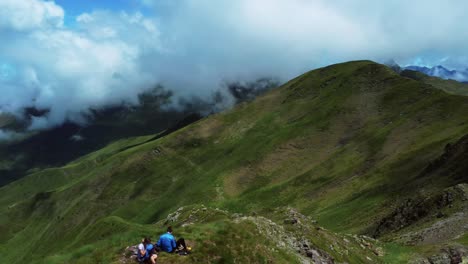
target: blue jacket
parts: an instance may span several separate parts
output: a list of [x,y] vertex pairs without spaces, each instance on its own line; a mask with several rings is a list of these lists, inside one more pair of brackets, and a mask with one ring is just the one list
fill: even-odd
[[152,245],[151,243],[147,245],[146,248],[146,254],[149,255],[149,254],[153,249],[154,248],[153,243]]
[[166,252],[172,252],[176,247],[176,243],[175,239],[173,235],[169,233],[164,233],[166,234],[161,235],[156,245]]

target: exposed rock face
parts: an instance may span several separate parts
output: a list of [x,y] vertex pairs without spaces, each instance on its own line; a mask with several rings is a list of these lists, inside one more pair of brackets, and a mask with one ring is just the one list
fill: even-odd
[[137,247],[135,244],[134,246],[130,246],[126,248],[119,259],[119,263],[124,264],[133,263],[137,263]]
[[454,179],[457,183],[468,182],[468,134],[454,144],[447,144],[445,148],[444,153],[437,159],[431,162],[424,170],[419,177],[423,177],[436,176],[450,178]]
[[178,221],[179,217],[181,213],[184,208],[182,207],[181,207],[176,211],[174,212],[169,214],[166,219],[165,224],[170,224],[174,222]]
[[460,247],[449,247],[451,248],[446,248],[442,250],[439,254],[434,255],[428,258],[420,258],[409,263],[413,264],[455,264],[468,263],[468,251],[466,248]]
[[[236,213],[231,213],[222,209],[206,207],[203,205],[182,207],[169,214],[166,218],[153,224],[159,227],[173,225],[177,227],[205,223],[222,219],[226,225],[236,225],[253,228],[252,233],[257,236],[258,242],[265,245],[267,250],[284,252],[296,262],[305,264],[314,263],[319,264],[350,263],[350,259],[358,259],[360,263],[382,263],[382,257],[385,253],[380,242],[367,236],[335,233],[317,225],[317,221],[310,216],[306,216],[289,207],[280,207],[264,216],[254,213],[247,215]],[[135,263],[136,253],[136,246],[129,246],[122,250],[117,258],[121,264]],[[169,263],[189,262],[200,263],[195,260],[200,257],[201,251],[195,251],[185,260],[161,255],[161,261]],[[187,244],[198,249],[196,241],[186,240]],[[211,251],[220,246],[215,243],[210,243]],[[235,237],[232,239],[241,239],[241,237]],[[242,243],[242,239],[236,242]]]
[[[429,221],[438,221],[432,225],[432,231],[428,228],[424,229],[423,232],[414,232],[410,235],[412,244],[424,242],[426,238],[432,236],[430,234],[438,231],[434,229],[442,229],[449,224],[456,222],[460,222],[459,226],[465,222],[468,211],[468,184],[460,184],[445,190],[439,194],[424,198],[418,198],[408,199],[405,203],[398,207],[389,215],[380,220],[373,235],[375,237],[379,237],[388,233],[398,231],[415,223],[422,220]],[[451,208],[455,205],[457,206],[456,211],[449,216],[442,212]],[[450,233],[448,229],[438,233]],[[442,223],[442,225],[437,223]]]
[[376,230],[373,235],[374,237],[378,237],[388,232],[396,231],[408,226],[422,218],[428,215],[430,211],[427,205],[424,202],[426,201],[415,201],[409,198],[404,204],[399,207],[390,215],[381,220],[378,225]]
[[[235,220],[238,221],[252,221],[257,227],[260,233],[268,237],[270,241],[275,241],[277,247],[285,249],[296,254],[301,263],[331,264],[335,263],[333,257],[324,251],[318,248],[306,238],[297,236],[291,232],[289,232],[282,226],[269,219],[259,216],[250,216],[248,217],[241,217]],[[298,224],[300,220],[296,219],[295,223],[287,222],[290,224]]]

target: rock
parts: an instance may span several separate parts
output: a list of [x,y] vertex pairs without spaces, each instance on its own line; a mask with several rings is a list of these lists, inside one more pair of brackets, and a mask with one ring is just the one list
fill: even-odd
[[298,223],[298,219],[297,218],[294,218],[290,219],[285,219],[284,222],[286,224],[296,224]]
[[239,218],[243,216],[244,215],[237,213],[232,214],[232,217],[235,218]]
[[452,208],[455,206],[461,206],[456,202],[465,200],[466,194],[466,188],[465,184],[460,184],[448,188],[443,191],[434,194],[428,195],[422,192],[400,204],[395,210],[377,222],[377,227],[373,233],[373,237],[379,237],[383,235],[397,231],[412,225],[424,219],[429,219],[450,217],[451,213],[447,215],[445,208]]
[[[449,252],[451,263],[464,263],[468,262],[468,250],[464,248],[449,248],[448,252]],[[464,262],[465,261],[467,262]]]
[[176,222],[178,219],[181,213],[184,208],[182,207],[181,206],[178,210],[173,213],[169,214],[166,218],[165,224],[171,223],[172,222]]
[[433,256],[429,258],[429,262],[432,264],[450,264],[452,263],[449,254],[445,253],[441,253],[443,254]]
[[415,259],[410,261],[409,264],[432,264],[429,261],[429,260],[422,258],[418,258],[420,259]]
[[125,264],[130,263],[136,263],[137,253],[137,247],[135,244],[134,246],[130,246],[126,247],[122,255],[119,259],[119,263]]
[[162,154],[162,152],[160,148],[157,147],[153,149],[152,152],[153,155],[157,156]]
[[307,257],[311,258],[315,255],[318,255],[318,252],[314,250],[310,249],[312,250],[308,250],[306,253]]
[[311,248],[306,250],[301,254],[303,254],[309,258],[312,259],[313,263],[332,264],[334,263],[334,261],[333,257],[332,257],[325,252],[319,249],[315,249]]
[[[450,247],[452,248],[447,248],[442,250],[441,253],[430,257],[428,260],[428,263],[435,264],[451,264],[468,263],[468,249],[467,249],[463,247]],[[424,264],[427,262],[419,262]]]
[[385,255],[384,250],[380,247],[376,247],[378,248],[373,249],[373,253],[378,256],[381,257]]

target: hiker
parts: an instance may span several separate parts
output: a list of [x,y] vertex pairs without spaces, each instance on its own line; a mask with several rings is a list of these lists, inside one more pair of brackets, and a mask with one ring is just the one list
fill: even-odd
[[141,242],[138,246],[137,255],[137,261],[140,263],[144,263],[148,261],[149,259],[149,255],[146,249],[146,246],[151,243],[150,242],[149,238],[145,237],[146,238],[143,238]]
[[164,251],[169,253],[173,253],[181,249],[180,248],[181,246],[184,251],[184,252],[188,252],[185,242],[186,241],[182,238],[181,238],[176,241],[173,235],[172,234],[173,230],[171,226],[170,225],[167,229],[167,233],[161,235],[156,245],[161,251]]
[[156,250],[153,244],[152,244],[150,239],[148,239],[146,247],[146,253],[149,257],[151,264],[155,264],[156,262],[157,257]]
[[138,244],[137,261],[140,263],[148,263],[148,261],[152,264],[156,264],[157,255],[155,252],[155,248],[151,242],[150,238],[146,237],[145,238],[144,237],[139,245]]

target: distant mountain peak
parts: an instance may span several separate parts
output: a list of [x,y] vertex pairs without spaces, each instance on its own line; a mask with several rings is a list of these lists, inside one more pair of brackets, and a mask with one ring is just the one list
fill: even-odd
[[425,66],[419,66],[411,65],[409,66],[403,67],[403,69],[411,70],[420,72],[430,76],[438,77],[444,79],[448,79],[455,80],[461,82],[467,82],[468,80],[468,68],[464,70],[451,70],[441,65],[437,65],[430,68]]

